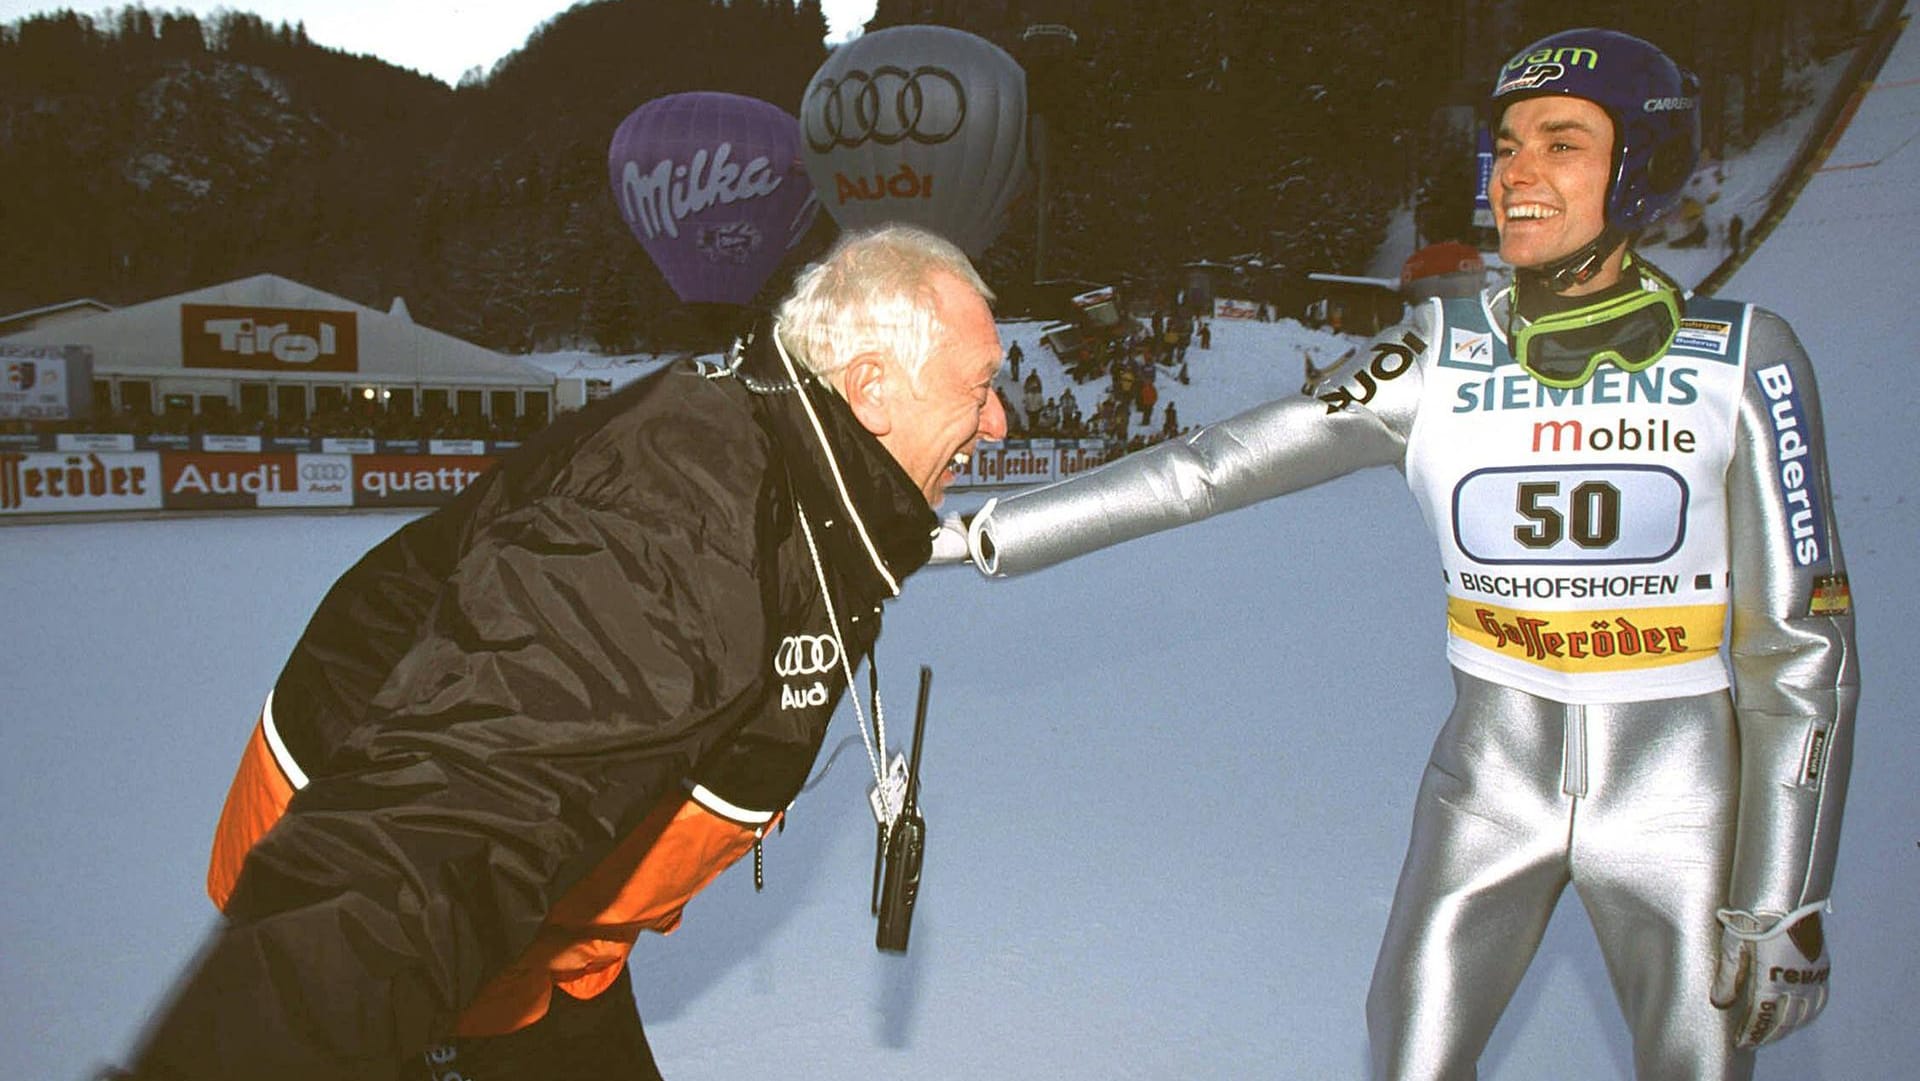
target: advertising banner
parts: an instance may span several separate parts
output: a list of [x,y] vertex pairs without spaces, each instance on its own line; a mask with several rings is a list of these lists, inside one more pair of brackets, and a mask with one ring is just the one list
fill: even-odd
[[23,345],[0,343],[0,420],[55,421],[89,417],[91,413],[93,355],[89,347]]
[[1108,442],[1104,439],[1035,438],[1030,440],[1015,439],[1000,443],[980,443],[965,469],[958,470],[952,488],[1022,486],[1046,483],[1093,468],[1107,460]]
[[458,457],[373,455],[352,457],[354,505],[364,507],[439,505],[448,501],[493,465],[494,458],[479,456]]
[[1225,297],[1216,297],[1214,301],[1213,312],[1215,318],[1226,319],[1257,320],[1260,315],[1261,305],[1255,301]]
[[222,452],[218,453],[171,453],[163,455],[164,503],[168,509],[236,509],[306,507],[345,507],[353,505],[350,456],[311,454],[254,454]]
[[0,515],[157,509],[162,506],[160,454],[156,452],[100,453],[0,452]]
[[148,432],[132,437],[134,446],[126,449],[132,449],[166,451],[187,451],[193,449],[195,436],[180,432],[169,433],[161,432]]
[[428,444],[428,453],[435,455],[482,455],[487,453],[487,444],[485,440],[473,439],[429,439]]
[[999,444],[984,443],[979,445],[964,476],[957,479],[956,486],[963,483],[967,486],[1043,483],[1058,477],[1056,451],[1048,440],[1045,447],[1036,447],[1027,440],[1010,440]]
[[182,360],[186,368],[239,369],[288,372],[358,372],[356,313],[345,311],[181,304]]
[[1031,444],[1023,445],[1016,441],[1009,441],[999,458],[996,470],[986,478],[991,482],[1014,484],[1038,484],[1050,482],[1058,478],[1056,452],[1052,446],[1036,447]]
[[66,452],[0,450],[0,515],[165,510],[183,511],[368,507],[429,507],[446,503],[494,464],[496,459],[482,456],[435,457],[418,455],[368,456],[315,453],[257,453],[198,451]]
[[[254,509],[430,507],[447,503],[498,462],[494,455],[352,454],[286,450],[251,451],[212,446],[197,450],[119,450],[119,437],[107,436],[98,450],[82,438],[66,449],[43,450],[0,443],[0,514],[15,516],[88,512],[250,510]],[[967,467],[958,472],[953,488],[1021,486],[1045,483],[1092,468],[1107,459],[1105,439],[1041,439],[980,444]]]
[[54,450],[69,453],[98,452],[123,452],[146,448],[136,448],[134,435],[121,433],[56,433]]
[[262,449],[262,438],[257,435],[202,434],[199,438],[200,449],[207,451],[226,453],[259,453]]
[[1060,477],[1070,477],[1087,471],[1105,462],[1107,457],[1107,445],[1104,439],[1062,440],[1058,453],[1058,463],[1057,472]]

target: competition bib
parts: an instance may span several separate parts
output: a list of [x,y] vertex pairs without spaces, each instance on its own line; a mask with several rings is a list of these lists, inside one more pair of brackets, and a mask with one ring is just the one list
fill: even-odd
[[1712,300],[1692,300],[1681,334],[1664,358],[1637,374],[1604,367],[1582,388],[1558,389],[1542,385],[1516,366],[1480,299],[1444,301],[1447,329],[1425,358],[1423,397],[1407,449],[1407,479],[1439,544],[1448,592],[1449,660],[1472,674],[1564,702],[1617,702],[1702,693],[1729,685],[1720,655],[1729,593],[1724,487],[1740,400],[1745,307]]

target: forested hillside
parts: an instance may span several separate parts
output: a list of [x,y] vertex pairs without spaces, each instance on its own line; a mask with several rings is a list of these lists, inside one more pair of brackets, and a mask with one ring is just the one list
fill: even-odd
[[[680,327],[674,298],[622,223],[606,187],[606,141],[628,111],[659,95],[698,88],[748,94],[793,110],[827,50],[818,0],[596,0],[555,15],[520,51],[452,88],[428,77],[313,44],[302,29],[227,10],[208,20],[132,6],[94,17],[67,12],[0,27],[0,313],[89,296],[120,305],[267,270],[379,307],[402,295],[418,321],[512,352],[575,343],[617,350],[670,344]],[[1252,258],[1269,267],[1355,271],[1366,263],[1393,208],[1416,199],[1429,240],[1463,231],[1471,183],[1471,106],[1505,51],[1565,24],[1564,6],[1540,0],[1365,0],[1339,5],[1230,0],[881,0],[871,26],[940,22],[985,35],[1030,65],[1033,99],[1049,118],[1054,196],[1045,265],[1048,275],[1153,283],[1189,259]],[[1584,4],[1579,17],[1653,36],[1705,77],[1709,145],[1738,140],[1779,114],[1791,66],[1849,43],[1871,3],[1792,6],[1756,0]],[[982,263],[1003,292],[1034,276],[1035,205],[1030,198]],[[1039,22],[1072,26],[1077,45],[1044,58],[1021,37]],[[824,245],[834,229],[824,214],[799,256]]]

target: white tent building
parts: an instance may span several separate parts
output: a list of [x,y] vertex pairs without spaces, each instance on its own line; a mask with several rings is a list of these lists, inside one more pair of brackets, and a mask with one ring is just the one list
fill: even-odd
[[0,336],[9,345],[83,346],[92,352],[94,403],[99,410],[216,414],[234,410],[294,420],[324,413],[356,400],[380,401],[388,411],[411,415],[440,411],[501,421],[521,416],[549,420],[555,407],[555,375],[510,357],[414,323],[400,300],[384,313],[273,274],[262,274],[152,301]]

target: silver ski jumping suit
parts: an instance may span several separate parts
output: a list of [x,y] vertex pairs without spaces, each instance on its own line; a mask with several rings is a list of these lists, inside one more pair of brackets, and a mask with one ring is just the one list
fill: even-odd
[[1737,1079],[1751,1076],[1753,1054],[1733,1047],[1733,1017],[1709,1004],[1719,938],[1716,908],[1785,913],[1829,895],[1848,770],[1858,681],[1850,603],[1829,490],[1814,372],[1786,322],[1750,305],[1691,297],[1677,342],[1659,362],[1637,374],[1606,367],[1575,391],[1544,387],[1512,363],[1503,332],[1509,289],[1472,299],[1430,300],[1343,363],[1315,394],[1275,401],[1064,482],[990,503],[974,526],[983,571],[1015,574],[1374,466],[1402,470],[1439,544],[1448,595],[1448,647],[1457,697],[1420,785],[1409,846],[1366,1009],[1376,1079],[1466,1079],[1534,954],[1561,891],[1572,882],[1588,913],[1633,1037],[1639,1078]]

